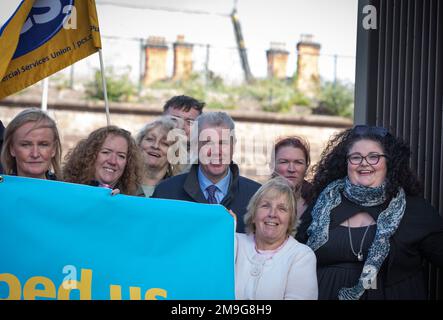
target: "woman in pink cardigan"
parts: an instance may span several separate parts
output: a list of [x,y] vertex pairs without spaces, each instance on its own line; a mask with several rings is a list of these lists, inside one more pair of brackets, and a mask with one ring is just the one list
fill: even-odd
[[313,300],[318,298],[318,292],[316,269],[316,257],[311,249],[293,238],[298,222],[296,211],[296,203],[293,190],[287,180],[281,177],[276,177],[263,185],[250,200],[245,217],[245,222],[247,234],[236,233],[235,264],[235,281],[236,298],[243,300],[247,299],[258,300],[281,300],[292,299]]

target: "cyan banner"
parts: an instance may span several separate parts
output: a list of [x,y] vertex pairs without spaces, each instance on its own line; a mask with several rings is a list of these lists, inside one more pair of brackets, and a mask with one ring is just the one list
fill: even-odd
[[109,189],[51,181],[1,175],[0,191],[0,299],[192,299],[234,299],[234,221],[223,206],[192,203],[181,201],[142,198],[122,195],[111,196]]

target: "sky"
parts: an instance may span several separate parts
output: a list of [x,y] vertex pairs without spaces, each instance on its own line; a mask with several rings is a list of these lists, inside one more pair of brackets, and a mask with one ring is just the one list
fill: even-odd
[[[265,77],[267,72],[266,61],[266,52],[272,42],[284,43],[289,55],[287,69],[287,76],[292,76],[296,68],[296,46],[301,34],[312,34],[315,41],[321,45],[321,54],[319,64],[321,77],[331,81],[335,74],[339,79],[354,82],[357,14],[357,0],[188,0],[96,0],[103,43],[103,51],[106,65],[113,65],[118,70],[129,70],[132,79],[138,79],[140,58],[138,38],[146,39],[150,36],[163,36],[168,44],[172,44],[179,35],[184,35],[186,41],[195,44],[193,49],[194,69],[203,71],[205,60],[209,59],[209,69],[228,80],[236,81],[242,77],[242,71],[236,45],[232,23],[229,16],[235,4],[242,29],[252,74],[257,77]],[[88,72],[98,66],[98,57],[90,57],[76,66],[77,73]],[[2,16],[19,0],[10,0],[1,4],[0,23],[2,23]],[[173,58],[171,49],[168,58],[168,73],[172,73]],[[338,55],[336,69],[334,74],[334,55]],[[210,45],[209,58],[207,58],[206,44]],[[196,13],[180,12],[178,11],[192,11]]]

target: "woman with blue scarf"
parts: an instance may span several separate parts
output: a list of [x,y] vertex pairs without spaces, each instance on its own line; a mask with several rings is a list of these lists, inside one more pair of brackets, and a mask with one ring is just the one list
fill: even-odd
[[376,300],[389,299],[426,299],[427,293],[423,268],[425,260],[437,266],[443,266],[443,219],[434,208],[420,196],[420,184],[409,167],[410,148],[382,127],[357,126],[338,134],[331,139],[323,153],[320,162],[316,165],[313,188],[315,202],[307,210],[296,238],[311,247],[317,255],[317,274],[319,285],[319,299],[338,299],[345,300],[372,299]]

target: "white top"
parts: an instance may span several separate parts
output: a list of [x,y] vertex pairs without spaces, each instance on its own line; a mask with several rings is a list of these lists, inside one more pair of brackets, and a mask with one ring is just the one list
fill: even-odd
[[318,289],[316,267],[316,257],[313,251],[307,246],[300,243],[292,237],[271,257],[258,254],[255,248],[254,236],[244,234],[236,233],[235,262],[235,283],[236,299],[243,300],[288,300],[292,299],[307,300],[314,300],[318,299]]
[[155,190],[156,186],[145,185],[141,185],[143,192],[146,198],[147,196],[147,198],[151,197]]

